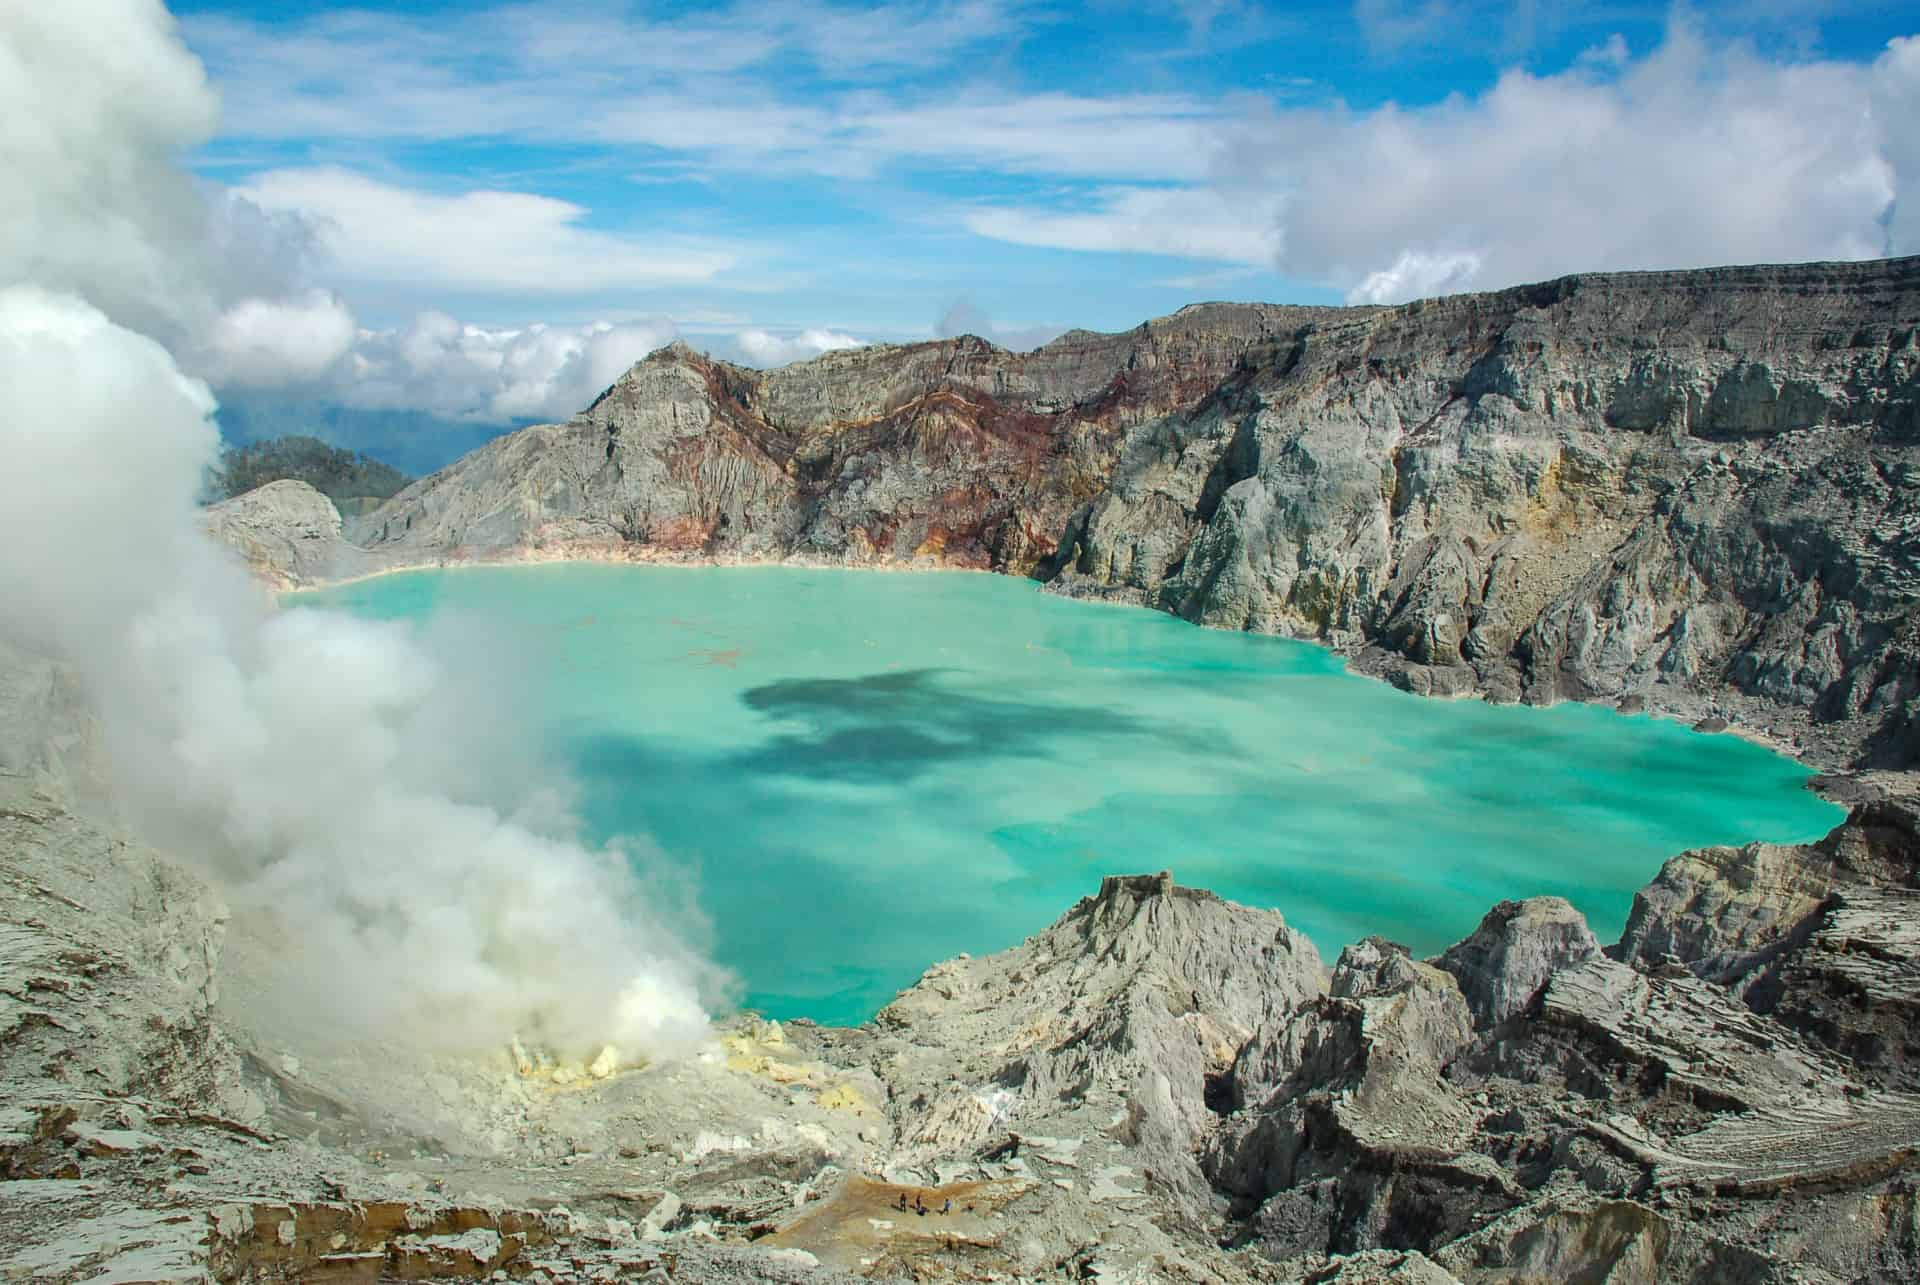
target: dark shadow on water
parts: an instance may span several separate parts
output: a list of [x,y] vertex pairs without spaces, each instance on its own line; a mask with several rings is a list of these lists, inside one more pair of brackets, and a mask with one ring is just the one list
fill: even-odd
[[734,757],[733,765],[744,770],[808,778],[879,783],[905,783],[936,767],[963,760],[1043,756],[1071,737],[1109,735],[1150,738],[1191,751],[1200,739],[1181,729],[1170,728],[1103,707],[982,695],[941,681],[942,669],[880,672],[853,679],[794,679],[777,681],[748,690],[740,698],[750,708],[801,727],[777,732],[763,745]]

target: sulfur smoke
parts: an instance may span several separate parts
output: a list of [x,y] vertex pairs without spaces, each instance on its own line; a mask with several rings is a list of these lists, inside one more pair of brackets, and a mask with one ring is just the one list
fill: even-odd
[[[220,284],[179,279],[205,250],[204,224],[187,210],[170,148],[192,142],[205,123],[205,87],[161,6],[148,0],[77,0],[73,5],[14,6],[0,22],[0,103],[31,97],[29,78],[74,87],[75,112],[40,112],[15,177],[49,169],[49,182],[12,184],[0,290],[0,634],[69,663],[100,717],[116,797],[136,834],[206,869],[238,911],[277,928],[285,943],[275,998],[324,1027],[460,1050],[529,1035],[572,1055],[612,1042],[627,1056],[671,1054],[700,1039],[717,976],[666,922],[674,904],[643,883],[627,851],[579,843],[572,820],[544,794],[510,815],[461,785],[494,765],[461,761],[457,750],[494,739],[462,732],[487,720],[456,680],[469,667],[408,630],[314,610],[280,611],[201,530],[195,502],[219,447],[208,387],[182,374],[168,348],[120,321],[164,331],[182,316],[168,293],[217,299]],[[100,263],[130,270],[92,272],[74,241],[70,212],[90,231]],[[98,76],[119,76],[113,94],[88,96]],[[87,66],[93,46],[111,47],[110,66]]]

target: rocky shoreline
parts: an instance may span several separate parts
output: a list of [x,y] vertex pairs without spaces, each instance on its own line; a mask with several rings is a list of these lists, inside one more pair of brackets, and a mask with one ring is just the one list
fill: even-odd
[[308,1043],[297,1016],[250,1004],[250,962],[265,943],[187,869],[96,819],[85,798],[88,726],[57,666],[11,652],[0,667],[0,903],[0,1271],[52,1280],[692,1279],[697,1280],[1696,1281],[1894,1281],[1920,1272],[1920,1042],[1911,1037],[1920,970],[1920,784],[1904,773],[1861,779],[1854,813],[1819,844],[1711,849],[1676,856],[1639,895],[1621,942],[1603,949],[1571,906],[1548,897],[1494,907],[1475,934],[1426,962],[1377,937],[1349,945],[1330,966],[1277,912],[1237,906],[1160,874],[1113,878],[1019,948],[939,964],[858,1029],[731,1018],[699,1057],[644,1069],[580,1071],[519,1048],[468,1058]]
[[214,508],[213,527],[279,585],[319,584],[401,567],[564,558],[960,567],[1034,576],[1055,592],[1138,603],[1209,625],[1315,639],[1409,690],[1541,703],[1571,698],[1727,723],[1771,738],[1821,769],[1911,766],[1920,753],[1920,258],[1876,262],[1595,275],[1383,309],[1200,304],[1117,335],[1075,332],[1025,355],[969,338],[845,351],[765,373],[731,366],[674,344],[639,363],[572,421],[509,433],[346,523],[282,483]]
[[[207,515],[210,532],[244,558],[259,581],[280,594],[333,588],[394,574],[490,567],[549,565],[574,562],[647,566],[773,566],[833,570],[992,573],[990,569],[926,560],[851,563],[821,556],[711,555],[605,541],[570,541],[383,564],[344,538],[342,518],[325,497],[304,483],[284,479],[212,507]],[[1735,734],[1822,772],[1810,785],[1824,794],[1856,775],[1857,748],[1845,735],[1803,714],[1733,691],[1698,691],[1663,686],[1651,695],[1620,699],[1584,698],[1632,714],[1644,714],[1686,723],[1701,731]],[[1503,699],[1468,682],[1435,684],[1433,673],[1377,646],[1315,639],[1346,659],[1349,670],[1427,697]],[[1144,609],[1150,604],[1107,593],[1087,594],[1071,580],[1041,583],[1045,591]]]

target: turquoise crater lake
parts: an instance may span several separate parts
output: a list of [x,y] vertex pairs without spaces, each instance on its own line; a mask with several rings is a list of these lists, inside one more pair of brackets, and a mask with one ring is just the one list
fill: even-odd
[[743,1003],[772,1015],[850,1024],[867,1018],[936,959],[1003,948],[1048,924],[1107,874],[1159,870],[1246,904],[1278,908],[1331,958],[1344,943],[1378,932],[1428,954],[1465,935],[1499,899],[1558,893],[1584,910],[1603,942],[1619,934],[1633,894],[1673,853],[1703,844],[1811,840],[1843,815],[1805,789],[1807,769],[1750,743],[1584,705],[1532,709],[1421,699],[1343,672],[1340,659],[1310,644],[1202,629],[1154,612],[1061,600],[1024,581],[987,575],[571,564],[402,573],[289,600],[509,637],[528,662],[519,703],[540,712],[541,747],[575,773],[592,836],[646,836],[696,876],[715,956],[744,981]]

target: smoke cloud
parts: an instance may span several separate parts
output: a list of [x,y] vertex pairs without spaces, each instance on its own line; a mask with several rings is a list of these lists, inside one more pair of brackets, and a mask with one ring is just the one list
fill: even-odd
[[[204,867],[239,911],[281,924],[287,944],[275,995],[318,1025],[462,1050],[524,1034],[576,1055],[612,1041],[626,1056],[671,1054],[704,1036],[704,1008],[723,981],[666,922],[680,907],[636,872],[636,851],[583,845],[559,795],[533,792],[507,803],[473,787],[492,772],[460,752],[501,740],[466,712],[487,699],[460,678],[473,667],[406,629],[309,609],[279,610],[200,529],[195,499],[219,448],[209,387],[182,372],[167,348],[187,344],[238,381],[330,366],[353,337],[345,311],[329,296],[284,288],[240,289],[206,261],[226,225],[265,253],[236,261],[281,263],[277,227],[257,211],[221,223],[173,166],[172,154],[211,129],[212,97],[161,5],[151,0],[76,0],[0,11],[0,105],[10,110],[8,160],[21,159],[0,198],[0,369],[0,605],[0,634],[70,663],[99,713],[118,802],[136,834]],[[590,383],[610,360],[587,338],[558,368]]]
[[[0,6],[0,166],[0,281],[30,281],[83,295],[125,324],[153,336],[200,369],[255,384],[307,376],[343,351],[340,302],[310,293],[305,281],[319,248],[314,224],[299,213],[270,211],[237,193],[204,187],[178,167],[177,156],[213,137],[219,104],[198,60],[181,44],[174,20],[159,0],[63,0],[60,4]],[[310,326],[325,314],[332,320],[327,355],[287,343],[289,326]]]

